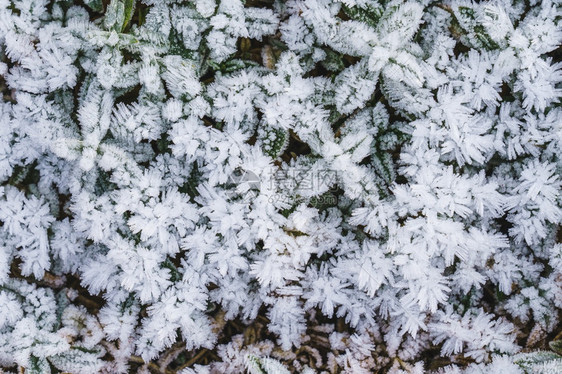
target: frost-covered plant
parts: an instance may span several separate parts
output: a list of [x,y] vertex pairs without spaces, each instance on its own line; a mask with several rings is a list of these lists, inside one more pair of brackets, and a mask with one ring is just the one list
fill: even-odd
[[520,353],[515,355],[494,356],[492,362],[488,364],[473,364],[462,370],[458,367],[452,366],[447,367],[439,371],[439,373],[446,374],[458,374],[462,373],[469,374],[488,374],[499,373],[528,374],[534,373],[539,374],[556,374],[562,372],[562,356],[559,354],[562,353],[562,340],[550,341],[549,345],[552,351],[544,351],[542,350],[524,353]]
[[[562,301],[562,247],[557,236],[562,219],[562,120],[561,3],[557,0],[440,1],[380,0],[141,0],[0,0],[0,294],[0,365],[8,370],[126,373],[136,365],[178,368],[203,349],[216,352],[213,363],[195,366],[201,372],[306,370],[359,373],[380,370],[396,373],[420,373],[433,368],[427,358],[440,354],[452,364],[474,363],[468,370],[517,365],[499,355],[517,353],[524,342],[518,339],[534,325],[546,335],[558,328]],[[264,319],[263,334],[254,339],[223,333],[226,323],[249,326]],[[315,364],[300,362],[304,351]]]

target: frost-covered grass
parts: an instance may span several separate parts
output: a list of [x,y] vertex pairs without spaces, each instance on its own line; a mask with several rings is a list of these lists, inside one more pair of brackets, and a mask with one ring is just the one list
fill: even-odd
[[562,307],[562,181],[562,63],[560,58],[562,2],[555,0],[438,1],[334,0],[81,0],[0,0],[0,367],[7,372],[46,373],[288,373],[562,373],[560,322]]

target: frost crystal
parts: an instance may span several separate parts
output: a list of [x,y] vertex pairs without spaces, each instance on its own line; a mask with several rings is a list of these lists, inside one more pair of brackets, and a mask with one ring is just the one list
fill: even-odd
[[[561,359],[556,352],[520,353],[523,335],[532,330],[527,349],[560,331],[562,300],[562,177],[562,118],[561,3],[557,0],[440,1],[386,0],[83,0],[0,0],[0,343],[0,370],[36,373],[219,372],[286,373],[291,372],[488,373],[559,372]],[[427,363],[438,354],[441,368]]]

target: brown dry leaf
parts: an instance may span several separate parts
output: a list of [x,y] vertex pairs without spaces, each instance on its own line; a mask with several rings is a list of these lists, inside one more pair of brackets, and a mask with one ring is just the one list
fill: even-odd
[[535,324],[530,333],[526,343],[526,348],[534,348],[541,344],[545,339],[547,334],[540,324]]

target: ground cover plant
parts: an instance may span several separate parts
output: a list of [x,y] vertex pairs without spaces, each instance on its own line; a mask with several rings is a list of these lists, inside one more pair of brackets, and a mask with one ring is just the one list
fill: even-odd
[[396,373],[562,373],[561,325],[562,295],[562,215],[561,2],[553,0],[440,1],[366,0],[0,0],[0,372],[13,373]]

